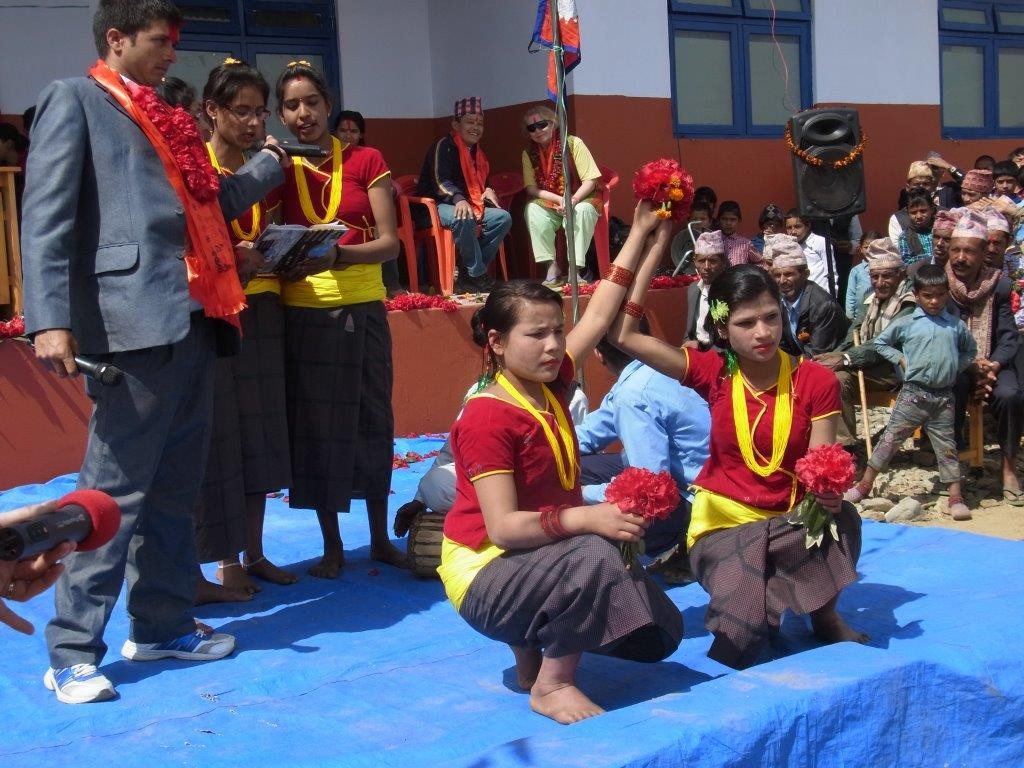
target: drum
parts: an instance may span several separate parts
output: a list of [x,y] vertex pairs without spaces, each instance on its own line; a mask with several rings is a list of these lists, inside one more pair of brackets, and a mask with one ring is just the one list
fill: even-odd
[[436,569],[440,564],[444,522],[445,516],[428,510],[417,514],[409,530],[407,550],[410,569],[414,575],[420,578],[439,578]]

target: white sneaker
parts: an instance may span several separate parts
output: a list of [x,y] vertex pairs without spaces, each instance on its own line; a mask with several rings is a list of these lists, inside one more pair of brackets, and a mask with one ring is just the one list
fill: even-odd
[[76,704],[98,702],[115,698],[117,694],[113,684],[91,664],[78,664],[70,667],[55,669],[51,668],[45,673],[43,681],[46,688],[54,692],[59,701],[68,704]]
[[197,661],[204,661],[221,659],[228,655],[235,649],[235,636],[222,633],[208,632],[198,629],[192,633],[161,643],[137,643],[127,639],[121,650],[121,655],[128,660],[137,661],[148,661],[169,658]]

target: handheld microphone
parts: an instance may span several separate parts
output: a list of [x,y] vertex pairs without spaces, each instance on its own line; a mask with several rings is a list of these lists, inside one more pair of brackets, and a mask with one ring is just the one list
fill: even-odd
[[25,560],[69,540],[78,542],[77,551],[89,551],[104,545],[111,540],[119,528],[121,516],[120,508],[111,496],[99,490],[77,490],[66,495],[57,502],[57,507],[53,512],[6,527],[0,527],[0,560],[7,561]]
[[74,360],[80,372],[101,384],[107,386],[119,384],[123,377],[123,372],[114,365],[107,363],[94,361],[75,355]]
[[[299,157],[322,158],[327,157],[328,151],[319,145],[303,144],[297,144],[282,142],[278,142],[276,146],[280,147],[288,156]],[[254,147],[257,151],[265,147],[265,142],[260,142]]]

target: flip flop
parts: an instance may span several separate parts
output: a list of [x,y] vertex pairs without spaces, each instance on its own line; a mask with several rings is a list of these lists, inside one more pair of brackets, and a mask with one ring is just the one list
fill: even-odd
[[1024,506],[1024,491],[1016,491],[1012,489],[1004,488],[1003,491],[1003,499],[1011,505],[1014,506]]

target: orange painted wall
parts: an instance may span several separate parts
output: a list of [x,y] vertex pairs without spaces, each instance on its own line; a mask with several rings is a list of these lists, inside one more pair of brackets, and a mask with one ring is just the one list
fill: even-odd
[[[91,405],[79,380],[60,380],[42,368],[26,345],[13,341],[0,341],[0,364],[4,385],[0,390],[0,490],[30,483],[44,482],[57,475],[78,471],[83,453]],[[463,394],[481,371],[481,352],[471,339],[470,319],[478,304],[453,313],[431,310],[389,313],[393,344],[394,376],[393,398],[396,432],[399,436],[447,431],[460,405]],[[647,304],[653,333],[677,345],[682,341],[685,313],[685,288],[651,291]],[[592,407],[596,407],[613,382],[607,371],[591,356],[585,363],[586,391]],[[571,315],[568,298],[565,303],[567,317]]]

